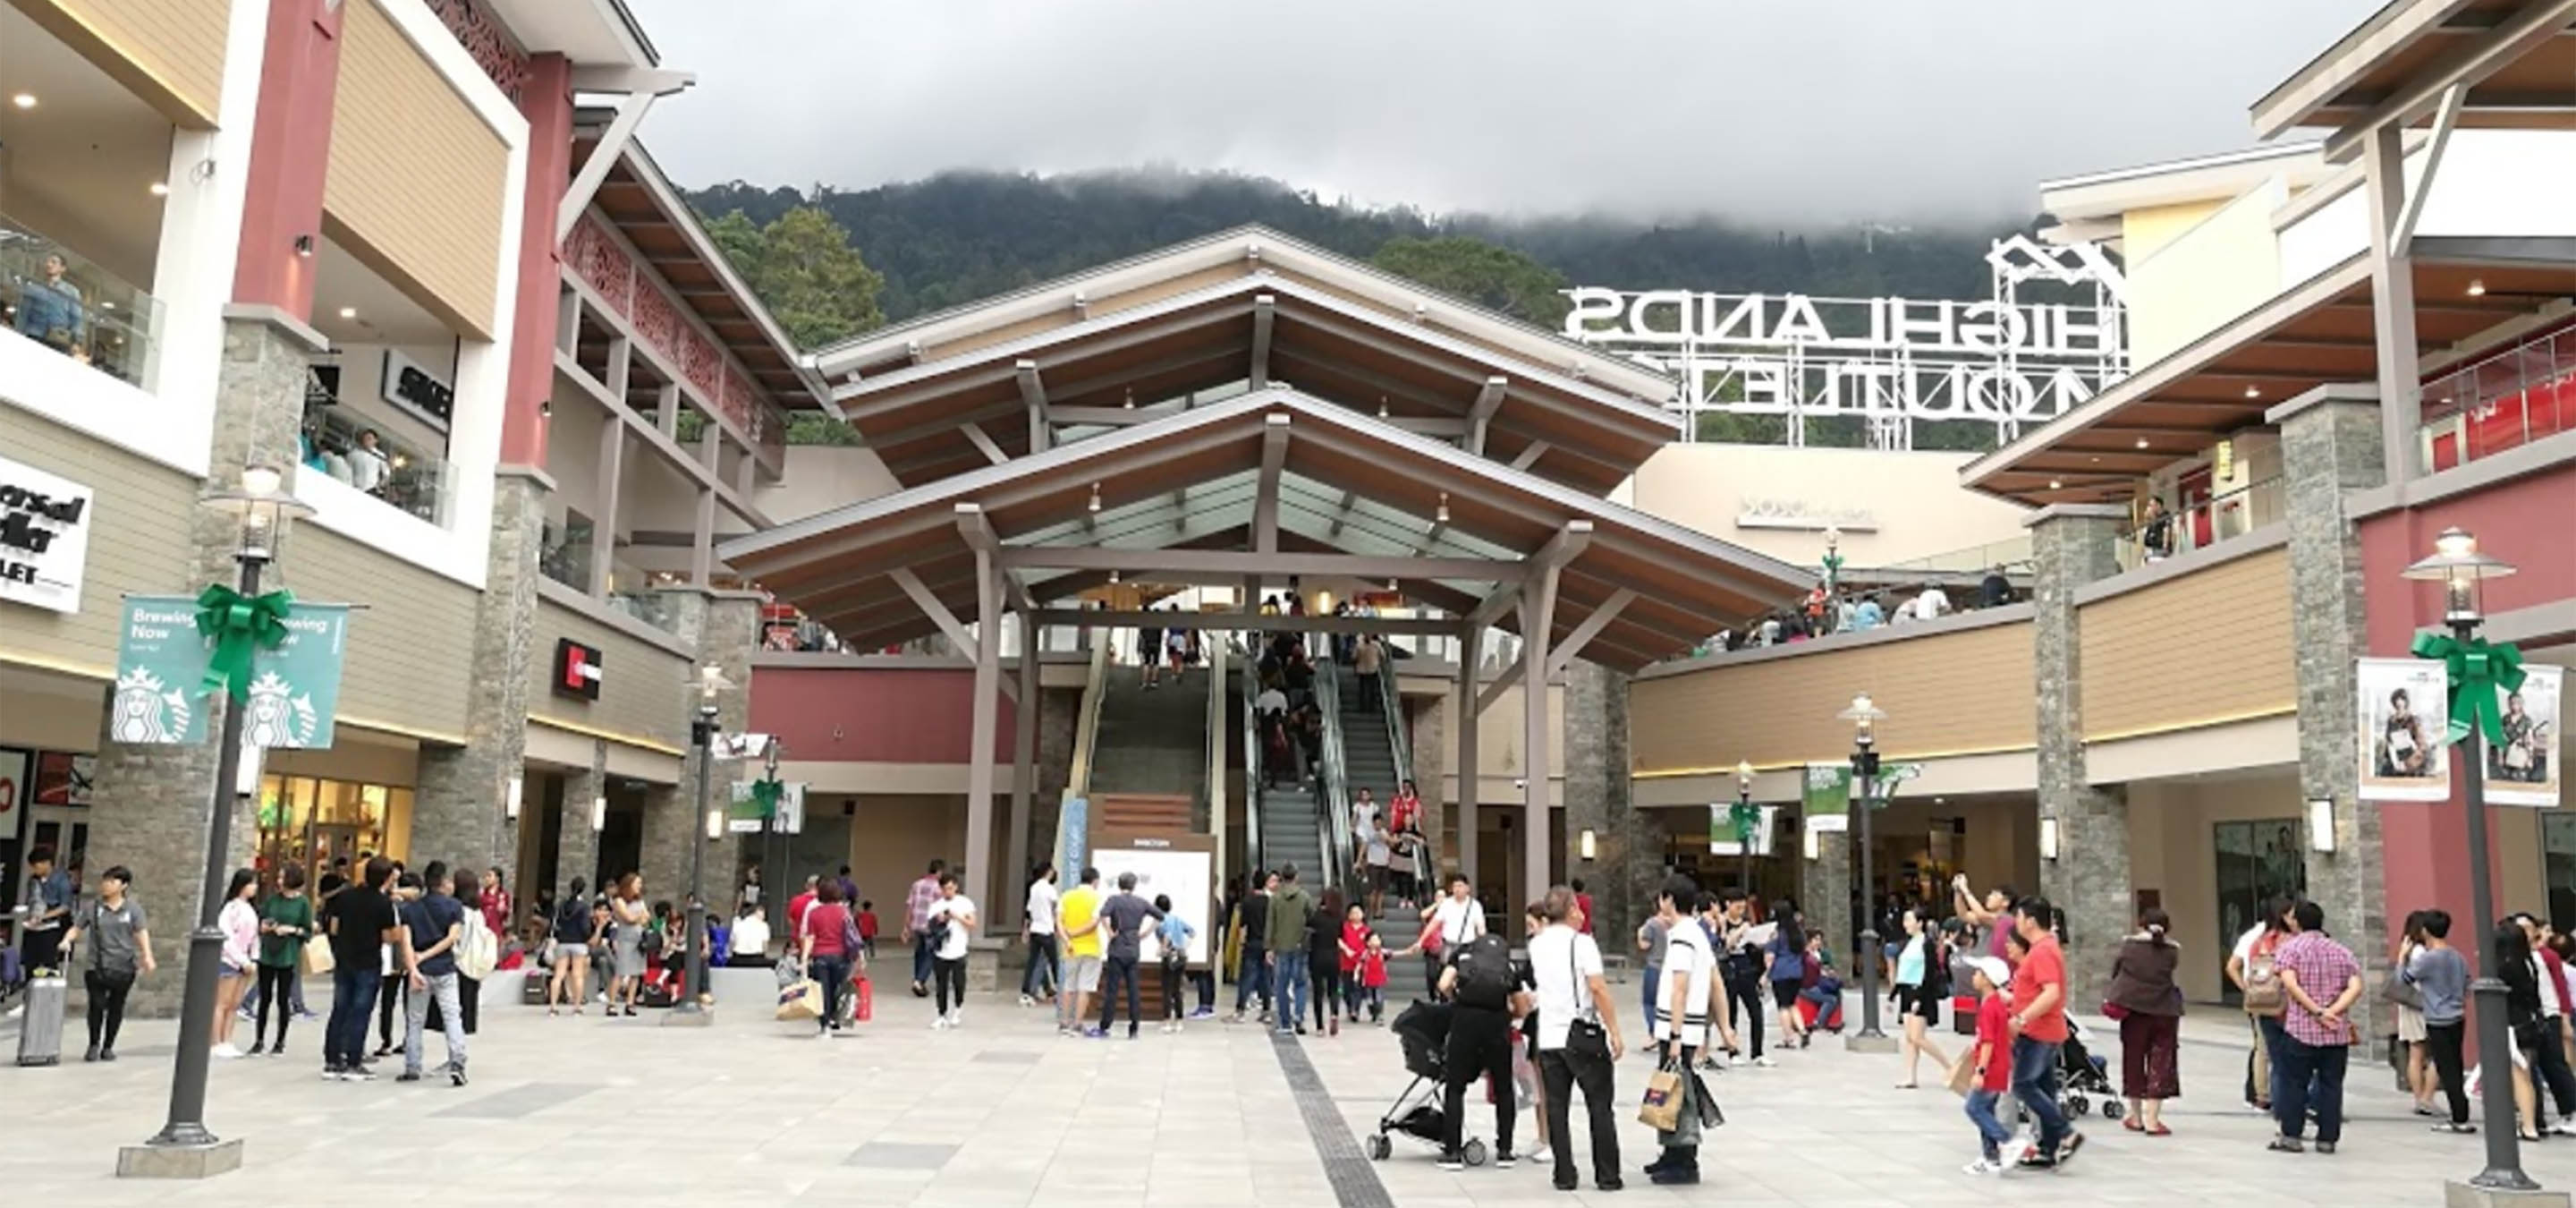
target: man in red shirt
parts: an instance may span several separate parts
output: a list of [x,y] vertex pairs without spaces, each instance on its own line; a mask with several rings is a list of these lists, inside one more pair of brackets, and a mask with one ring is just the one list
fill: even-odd
[[2037,1141],[2015,1164],[2024,1169],[2053,1169],[2072,1156],[2083,1142],[2082,1134],[2073,1131],[2058,1104],[2060,1048],[2069,1035],[2065,1014],[2067,987],[2064,958],[2051,926],[2056,910],[2045,898],[2025,897],[2015,905],[2013,920],[2017,933],[2028,943],[2029,953],[2012,977],[2010,988],[2010,1021],[2014,1029],[2011,1087],[2017,1099],[2038,1123]]
[[818,898],[818,876],[809,875],[805,879],[802,891],[790,898],[787,908],[787,935],[791,938],[801,934],[802,922],[807,911]]
[[1594,902],[1582,878],[1578,877],[1569,881],[1579,915],[1576,925],[1579,934],[1594,935]]

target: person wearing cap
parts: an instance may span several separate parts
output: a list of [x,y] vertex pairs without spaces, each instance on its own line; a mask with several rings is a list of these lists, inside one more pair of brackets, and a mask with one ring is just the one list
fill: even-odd
[[2011,979],[2010,966],[2000,957],[1980,956],[1966,962],[1973,971],[1973,986],[1979,997],[1975,1045],[1960,1059],[1977,1072],[1966,1097],[1965,1112],[1980,1132],[1981,1157],[1964,1168],[1970,1174],[2000,1175],[2010,1168],[2003,1155],[2003,1146],[2011,1140],[2014,1131],[2000,1120],[1995,1107],[2010,1088],[2012,1031],[2007,994]]

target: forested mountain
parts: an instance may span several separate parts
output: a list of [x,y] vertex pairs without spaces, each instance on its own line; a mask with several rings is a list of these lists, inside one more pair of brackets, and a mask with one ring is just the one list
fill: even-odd
[[1327,202],[1273,180],[1225,173],[1115,171],[1047,177],[963,171],[864,190],[764,188],[737,181],[693,191],[689,200],[711,221],[736,211],[763,228],[804,204],[819,207],[847,231],[851,245],[884,282],[875,299],[887,323],[972,301],[1231,227],[1255,222],[1357,259],[1375,258],[1391,241],[1466,236],[1522,251],[1572,284],[1742,292],[1802,292],[1845,296],[1985,297],[1990,289],[1983,254],[2001,229],[1828,229],[1800,232],[1748,227],[1715,217],[1658,223],[1603,217],[1510,220],[1471,214],[1432,216],[1408,208],[1368,209]]

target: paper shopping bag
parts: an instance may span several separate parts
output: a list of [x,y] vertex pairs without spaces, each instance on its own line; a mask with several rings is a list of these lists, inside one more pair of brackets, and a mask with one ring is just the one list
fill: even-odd
[[1685,1099],[1683,1073],[1669,1064],[1650,1075],[1638,1117],[1639,1121],[1661,1132],[1671,1132],[1677,1128]]
[[1977,1080],[1976,1064],[1973,1051],[1963,1055],[1950,1067],[1946,1079],[1947,1088],[1954,1094],[1964,1097],[1974,1088]]
[[822,1012],[822,993],[819,985],[810,979],[802,979],[780,992],[776,1016],[780,1020],[813,1020]]
[[309,976],[319,976],[331,973],[335,968],[334,955],[329,943],[316,943],[307,941],[303,946],[301,956],[302,973]]

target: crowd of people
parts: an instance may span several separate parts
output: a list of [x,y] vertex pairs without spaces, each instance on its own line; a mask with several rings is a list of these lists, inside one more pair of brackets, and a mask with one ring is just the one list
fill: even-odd
[[1695,657],[1735,650],[1789,644],[1841,633],[1864,632],[1887,626],[1934,620],[1962,610],[1970,611],[2010,604],[2023,595],[2000,564],[1986,569],[1973,592],[1959,598],[1938,582],[1925,582],[1918,588],[1903,586],[1863,590],[1817,585],[1803,599],[1773,610],[1748,624],[1712,635],[1693,652]]

